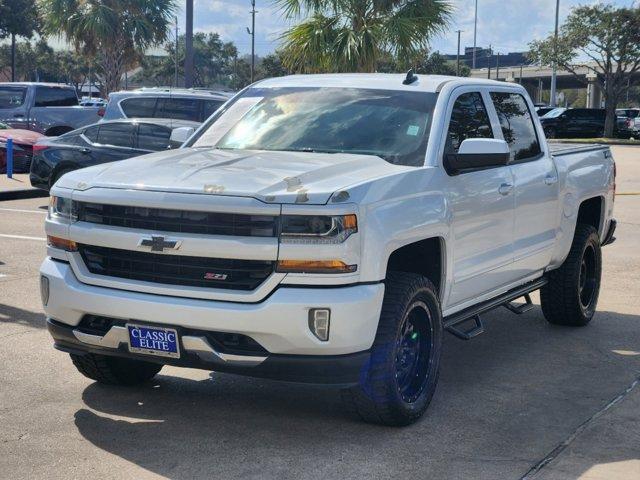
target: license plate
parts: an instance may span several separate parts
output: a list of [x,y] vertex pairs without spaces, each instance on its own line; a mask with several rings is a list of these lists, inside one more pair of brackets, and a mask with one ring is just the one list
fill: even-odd
[[128,335],[129,339],[129,352],[136,353],[176,358],[180,357],[177,330],[169,328],[142,326],[141,325],[127,324]]

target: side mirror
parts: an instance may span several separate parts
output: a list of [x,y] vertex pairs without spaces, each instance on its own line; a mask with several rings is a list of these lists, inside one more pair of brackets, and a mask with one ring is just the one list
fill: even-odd
[[172,146],[174,145],[179,146],[188,140],[195,131],[195,129],[191,127],[180,127],[172,130],[170,138],[170,142]]
[[510,152],[508,144],[503,140],[498,139],[476,138],[471,138],[463,141],[459,148],[458,153],[445,155],[445,167],[450,174],[456,174],[471,170],[476,170],[507,165],[510,158]]

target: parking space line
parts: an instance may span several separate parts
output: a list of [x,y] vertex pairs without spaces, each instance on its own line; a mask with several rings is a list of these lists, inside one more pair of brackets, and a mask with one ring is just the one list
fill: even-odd
[[0,211],[14,212],[27,213],[32,213],[47,214],[47,210],[35,210],[21,209],[5,208],[1,208],[0,206]]
[[21,235],[1,234],[0,234],[0,237],[5,238],[20,239],[27,240],[46,241],[46,238],[44,237],[25,236]]

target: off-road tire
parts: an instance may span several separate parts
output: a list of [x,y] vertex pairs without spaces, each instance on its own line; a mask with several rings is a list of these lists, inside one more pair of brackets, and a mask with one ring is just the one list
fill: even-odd
[[[602,264],[600,242],[597,231],[593,226],[584,224],[577,224],[574,237],[570,252],[561,267],[548,273],[548,282],[540,291],[541,305],[544,316],[551,324],[570,326],[585,326],[590,322],[595,312],[600,286]],[[581,291],[584,292],[584,286],[581,290],[581,271],[588,256],[593,262],[593,277],[588,302],[581,295]]]
[[[361,373],[359,384],[342,391],[343,400],[348,408],[366,422],[395,426],[409,425],[419,419],[427,408],[435,391],[438,377],[441,352],[443,331],[441,310],[435,287],[429,280],[420,275],[401,272],[391,272],[385,282],[385,292],[379,324],[371,352],[370,360]],[[397,375],[398,362],[406,361],[407,356],[398,360],[398,355],[402,356],[402,340],[408,334],[402,330],[411,317],[416,327],[416,332],[420,333],[419,341],[422,349],[423,342],[430,345],[419,351],[425,352],[420,359],[426,358],[428,363],[417,362],[423,367],[409,372],[426,371],[425,375],[411,375],[406,377],[417,383],[419,377],[424,379],[414,394],[416,399],[407,401],[403,396]]]
[[125,385],[129,386],[143,383],[151,379],[161,370],[163,365],[154,363],[111,356],[95,354],[88,354],[82,355],[70,354],[73,363],[79,372],[85,376],[100,383],[110,385]]

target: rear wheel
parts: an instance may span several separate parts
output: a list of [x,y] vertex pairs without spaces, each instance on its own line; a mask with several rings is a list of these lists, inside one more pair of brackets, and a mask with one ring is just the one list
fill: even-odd
[[575,233],[570,253],[561,267],[549,273],[549,281],[540,291],[541,304],[544,316],[551,323],[559,325],[578,326],[588,325],[594,315],[599,294],[602,264],[600,242],[596,229],[592,225],[578,224]]
[[161,370],[163,365],[155,363],[110,356],[95,354],[90,354],[80,355],[70,354],[73,363],[79,372],[85,376],[102,384],[115,385],[135,385],[146,382],[151,379]]
[[343,391],[343,399],[366,422],[397,426],[409,425],[419,419],[429,405],[437,384],[443,332],[441,310],[434,286],[425,278],[417,274],[394,272],[387,277],[385,296],[377,333],[371,352],[370,362],[362,373],[359,385]]

